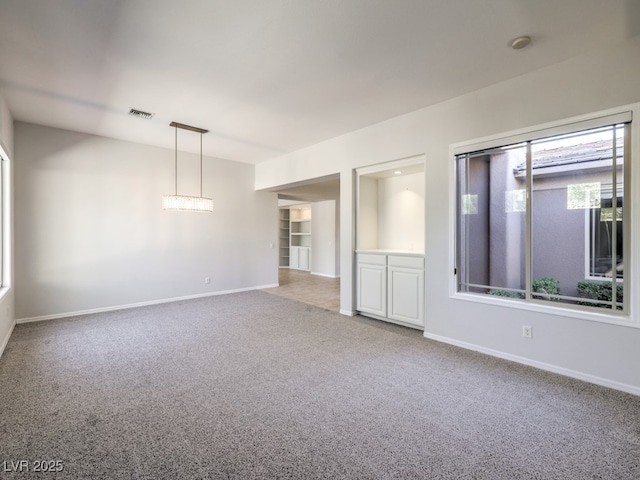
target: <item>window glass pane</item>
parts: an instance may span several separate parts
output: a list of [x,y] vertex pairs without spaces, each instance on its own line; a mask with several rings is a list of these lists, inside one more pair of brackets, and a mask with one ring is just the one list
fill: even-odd
[[[623,190],[623,158],[624,140],[622,128],[607,127],[581,132],[575,134],[532,142],[532,192],[531,211],[532,297],[541,300],[612,308],[612,278],[622,284],[623,233],[622,226]],[[615,209],[616,222],[612,221]],[[614,156],[614,136],[616,147]]]
[[[623,277],[622,261],[623,257],[623,198],[618,195],[615,222],[613,220],[612,198],[603,199],[603,206],[599,209],[593,209],[589,222],[589,262],[587,276],[599,278],[611,278],[614,273],[619,280]],[[614,236],[616,244],[615,253],[616,251],[615,269],[613,263],[613,246]],[[615,236],[613,231],[614,227],[616,229]]]
[[458,225],[459,291],[480,293],[519,298],[524,298],[525,280],[525,226],[526,204],[525,173],[517,170],[526,160],[526,150],[523,146],[516,148],[495,149],[457,157],[459,227]]

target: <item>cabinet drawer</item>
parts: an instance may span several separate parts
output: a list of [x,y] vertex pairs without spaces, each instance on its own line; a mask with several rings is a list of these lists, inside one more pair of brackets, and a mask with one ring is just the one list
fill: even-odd
[[420,269],[424,269],[424,258],[422,257],[409,256],[389,255],[388,258],[388,266]]
[[386,255],[366,254],[357,254],[357,262],[360,264],[378,265],[382,266],[386,266]]

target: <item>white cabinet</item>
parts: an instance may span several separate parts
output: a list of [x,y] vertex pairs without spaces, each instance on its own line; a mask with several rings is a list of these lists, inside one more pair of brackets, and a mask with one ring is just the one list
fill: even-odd
[[357,309],[361,312],[382,316],[386,316],[387,306],[387,280],[386,257],[382,255],[373,255],[359,254],[357,268]]
[[423,256],[407,255],[392,255],[384,253],[357,253],[357,310],[361,313],[385,320],[416,327],[424,328],[424,260]]
[[423,327],[424,323],[424,259],[420,257],[409,257],[390,255],[387,260],[388,264],[387,278],[388,298],[387,303],[388,307],[387,318]]
[[297,247],[298,255],[298,268],[301,270],[310,270],[310,247]]
[[302,270],[310,270],[310,247],[291,246],[290,249],[290,265],[289,263],[290,268]]

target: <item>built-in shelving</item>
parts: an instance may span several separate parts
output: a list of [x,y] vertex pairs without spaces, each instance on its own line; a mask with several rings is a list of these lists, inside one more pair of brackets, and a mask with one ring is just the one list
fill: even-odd
[[291,207],[290,210],[290,260],[289,264],[290,268],[302,270],[310,270],[311,248],[312,244],[311,225],[311,207],[307,205],[296,207]]
[[286,208],[281,208],[279,212],[279,267],[289,267],[290,261],[290,211]]

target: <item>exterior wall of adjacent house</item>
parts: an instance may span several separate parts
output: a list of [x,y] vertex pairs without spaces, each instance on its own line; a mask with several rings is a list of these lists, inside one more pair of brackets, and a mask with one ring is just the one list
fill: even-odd
[[589,173],[581,173],[578,178],[568,175],[549,178],[534,178],[534,189],[532,200],[535,206],[532,212],[533,278],[551,277],[559,280],[561,295],[577,296],[577,282],[588,279],[587,265],[589,252],[588,236],[591,218],[590,209],[577,208],[573,209],[567,208],[567,183],[592,183],[611,184],[611,176],[601,172]]
[[536,207],[532,213],[532,274],[534,279],[549,277],[559,280],[560,294],[570,296],[577,296],[577,282],[585,279],[585,210],[579,209],[572,210],[561,207],[566,204],[566,191],[558,190],[541,190],[533,191],[532,200]]
[[[425,336],[511,359],[640,394],[640,328],[595,321],[555,310],[517,309],[501,304],[484,303],[465,300],[453,293],[454,243],[454,218],[453,145],[502,136],[506,133],[562,121],[571,118],[640,102],[640,37],[636,36],[612,47],[603,48],[439,104],[388,120],[257,165],[255,185],[257,189],[268,189],[338,173],[341,177],[341,312],[354,312],[354,244],[355,234],[354,169],[422,154],[426,156],[425,189],[425,217],[426,313]],[[525,339],[522,334],[522,325],[533,326],[533,339]],[[633,146],[631,169],[640,164],[637,146]],[[640,210],[631,213],[634,226],[640,223]],[[637,324],[640,312],[633,310],[631,322]],[[632,295],[640,296],[636,281]]]

